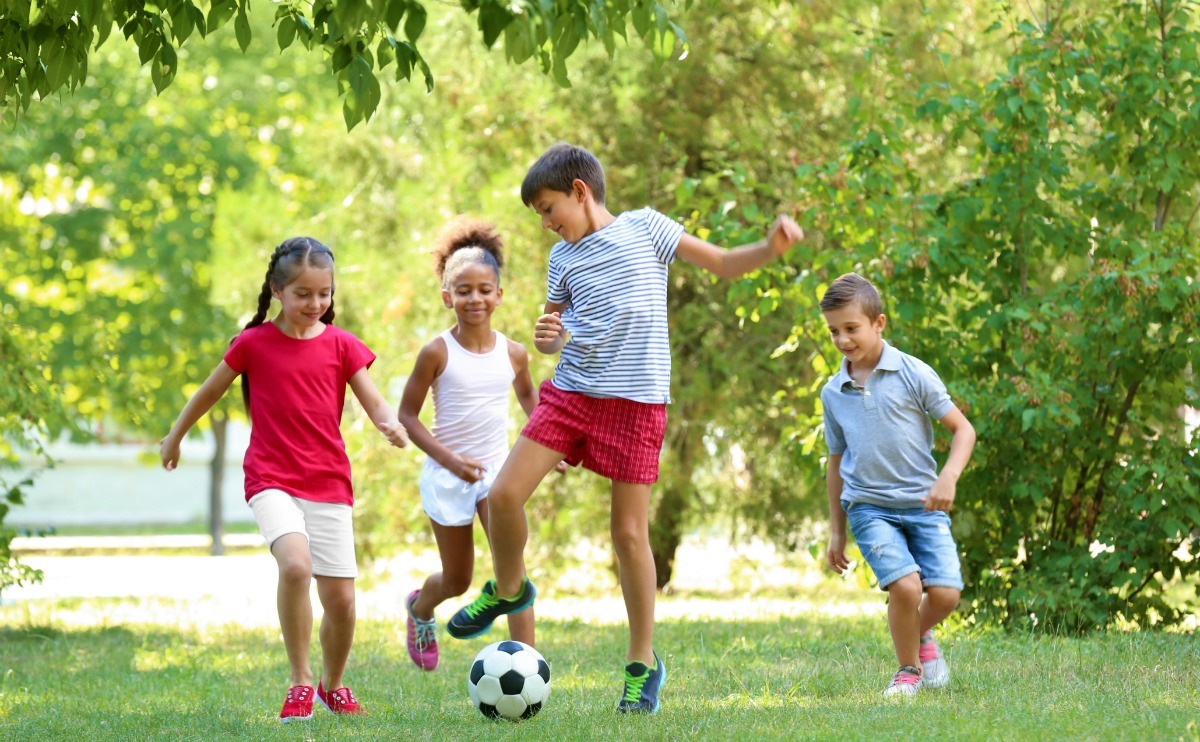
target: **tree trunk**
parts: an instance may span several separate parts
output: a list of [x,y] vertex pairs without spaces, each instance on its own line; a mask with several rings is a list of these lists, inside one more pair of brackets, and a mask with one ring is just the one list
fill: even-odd
[[692,479],[694,464],[691,448],[693,432],[691,426],[681,425],[676,429],[677,433],[664,468],[670,467],[663,483],[662,495],[655,509],[653,519],[650,525],[650,542],[655,564],[656,586],[661,591],[672,579],[676,552],[682,540],[684,524],[692,493]]
[[223,479],[227,442],[227,432],[228,416],[220,411],[214,409],[210,415],[215,444],[213,459],[210,463],[210,518],[209,529],[212,541],[211,550],[213,556],[224,555],[223,532],[223,512],[222,501]]

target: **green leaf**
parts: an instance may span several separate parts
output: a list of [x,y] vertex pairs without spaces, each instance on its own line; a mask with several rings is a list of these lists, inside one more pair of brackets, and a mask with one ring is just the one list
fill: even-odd
[[297,24],[294,18],[290,16],[286,16],[280,20],[277,30],[277,43],[281,51],[287,49],[294,41],[297,30]]
[[187,40],[195,28],[195,14],[197,10],[193,4],[190,1],[181,3],[171,15],[172,34],[176,42],[180,44]]
[[252,39],[252,33],[245,4],[238,13],[235,22],[235,33],[240,48],[244,53],[248,48]]
[[348,71],[348,78],[351,89],[356,96],[362,96],[366,94],[370,86],[370,82],[374,77],[370,65],[366,59],[360,55],[356,55],[350,65]]
[[74,66],[74,59],[70,49],[65,41],[61,36],[56,34],[42,48],[42,56],[46,69],[47,80],[51,90],[57,90],[66,84],[70,79]]
[[423,6],[419,3],[414,2],[408,6],[407,18],[404,25],[405,35],[409,41],[416,42],[421,35],[426,24],[427,16],[427,12]]
[[396,32],[407,8],[407,3],[403,0],[389,0],[384,14],[385,22],[392,33]]
[[232,0],[214,0],[207,17],[207,29],[210,31],[215,30],[220,28],[232,18],[237,10],[236,3]]
[[478,23],[480,29],[483,33],[483,39],[486,47],[491,48],[500,35],[511,22],[513,18],[512,14],[500,3],[493,0],[480,6]]

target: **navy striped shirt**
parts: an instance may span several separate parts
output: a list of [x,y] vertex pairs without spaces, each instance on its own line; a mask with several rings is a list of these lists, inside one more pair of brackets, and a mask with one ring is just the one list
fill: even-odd
[[614,397],[657,404],[669,403],[671,363],[667,314],[667,267],[674,259],[683,227],[657,211],[647,208],[620,214],[611,223],[574,243],[560,241],[550,250],[547,301],[567,305],[561,317],[570,338],[562,350],[553,382],[558,389],[599,397]]

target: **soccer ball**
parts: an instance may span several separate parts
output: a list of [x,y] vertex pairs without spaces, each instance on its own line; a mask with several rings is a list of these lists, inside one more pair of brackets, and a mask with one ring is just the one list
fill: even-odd
[[532,717],[539,712],[550,693],[550,671],[547,662],[533,647],[517,641],[503,641],[489,645],[479,652],[472,663],[468,680],[468,691],[472,704],[488,718],[518,721]]

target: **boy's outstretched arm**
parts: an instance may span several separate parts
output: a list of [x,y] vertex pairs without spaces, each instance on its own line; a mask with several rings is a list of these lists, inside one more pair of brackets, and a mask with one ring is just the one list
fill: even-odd
[[956,492],[956,484],[968,462],[976,440],[974,428],[958,408],[953,408],[940,421],[952,434],[949,454],[946,462],[927,496],[923,500],[926,511],[939,510],[948,512],[952,508]]
[[722,278],[735,278],[760,267],[784,254],[796,242],[804,238],[803,231],[791,217],[782,215],[777,218],[765,239],[727,250],[685,232],[680,238],[676,252],[680,258]]
[[830,541],[827,552],[827,563],[839,575],[850,565],[845,552],[847,538],[846,531],[846,515],[841,505],[840,500],[844,482],[840,473],[842,454],[832,454],[828,456],[826,477],[830,512]]

